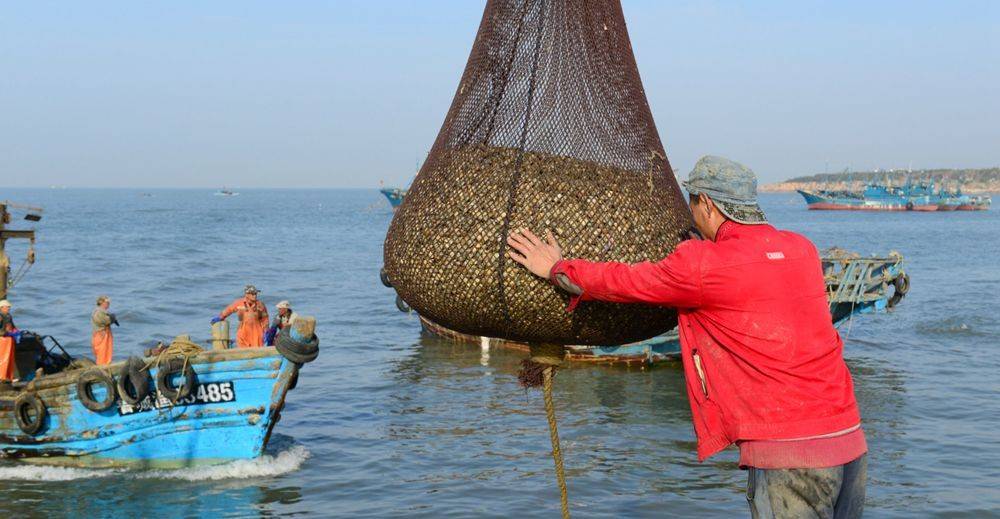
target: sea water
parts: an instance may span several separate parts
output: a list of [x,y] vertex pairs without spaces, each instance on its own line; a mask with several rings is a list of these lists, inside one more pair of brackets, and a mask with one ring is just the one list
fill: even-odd
[[[97,295],[108,294],[122,326],[115,329],[117,359],[184,332],[203,342],[210,338],[209,321],[253,282],[272,312],[277,301],[288,298],[298,313],[317,316],[322,351],[317,361],[305,367],[263,459],[180,471],[140,471],[51,468],[0,460],[0,512],[58,516],[250,516],[295,515],[367,517],[557,517],[559,507],[541,393],[520,388],[515,377],[523,354],[421,337],[417,317],[396,311],[393,292],[378,282],[383,236],[393,214],[376,190],[241,190],[240,196],[220,197],[207,190],[116,190],[13,190],[0,192],[0,198],[46,207],[37,245],[38,262],[11,294],[17,326],[57,337],[73,355],[89,355],[89,316]],[[804,233],[821,248],[840,246],[863,254],[901,252],[913,283],[909,294],[892,314],[857,317],[841,328],[870,447],[867,513],[871,518],[949,515],[988,516],[1000,509],[1000,344],[1000,265],[1000,218],[996,212],[900,213],[810,212],[796,194],[763,195],[762,205],[775,225]],[[698,464],[682,372],[676,363],[648,369],[577,365],[558,372],[555,396],[572,509],[577,517],[745,517],[745,473],[737,469],[735,450]],[[25,247],[12,241],[9,251],[16,268]]]

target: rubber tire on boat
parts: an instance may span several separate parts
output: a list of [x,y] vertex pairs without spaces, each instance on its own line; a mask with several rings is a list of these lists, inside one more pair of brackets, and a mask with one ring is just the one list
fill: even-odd
[[905,207],[907,211],[911,211],[914,210],[914,205],[912,201],[908,201]]
[[890,308],[896,306],[907,293],[910,285],[908,275],[904,273],[896,277],[893,282],[894,288],[894,292],[886,305]]
[[[143,361],[134,357],[130,357],[127,361],[118,379],[117,384],[118,394],[122,400],[131,405],[136,405],[146,398],[150,393],[148,372],[145,368]],[[129,391],[133,390],[135,397]]]
[[[41,429],[45,421],[47,414],[47,410],[44,402],[33,393],[23,393],[17,397],[14,406],[14,412],[16,421],[18,426],[24,433],[32,436],[37,434]],[[33,412],[33,417],[29,413],[29,411]]]
[[[78,378],[76,387],[78,397],[83,406],[92,411],[99,412],[109,409],[114,405],[117,399],[116,390],[116,385],[112,377],[103,370],[99,369],[91,369],[81,374]],[[93,387],[98,384],[103,385],[107,391],[104,400],[97,401],[93,394]]]
[[395,302],[397,309],[401,312],[406,313],[410,313],[411,309],[401,297],[397,294]]
[[383,285],[388,288],[393,288],[390,280],[384,268],[380,269],[380,280]]
[[319,350],[319,338],[314,334],[310,341],[302,343],[294,340],[286,329],[279,333],[275,345],[276,349],[287,359],[292,362],[299,364],[304,364],[312,361],[317,358]]
[[[166,365],[160,365],[156,378],[156,386],[159,392],[170,401],[174,403],[190,395],[197,383],[196,374],[190,362],[180,357],[173,357],[168,360]],[[170,382],[172,376],[180,373],[183,378],[183,383],[178,387],[174,387]]]
[[903,295],[907,294],[910,286],[910,280],[907,274],[903,273],[897,277],[894,281],[894,285],[897,292]]

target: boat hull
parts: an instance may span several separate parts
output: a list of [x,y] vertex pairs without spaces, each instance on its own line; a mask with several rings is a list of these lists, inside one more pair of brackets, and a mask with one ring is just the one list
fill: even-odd
[[939,205],[935,203],[889,198],[871,200],[862,197],[840,198],[835,198],[807,191],[799,190],[798,192],[805,200],[809,210],[839,210],[862,211],[913,211],[926,212],[939,210]]
[[[87,409],[80,401],[76,387],[77,371],[42,377],[23,390],[35,393],[46,405],[48,415],[40,432],[32,437],[20,431],[13,415],[13,400],[6,394],[0,410],[0,456],[38,463],[70,466],[107,467],[177,468],[221,463],[239,459],[251,459],[261,455],[280,416],[288,390],[294,386],[299,367],[283,358],[274,348],[208,351],[191,358],[190,363],[197,375],[197,383],[191,396],[173,405],[158,392],[134,407],[119,400],[108,410],[97,412]],[[113,373],[122,369],[120,363],[111,367]],[[151,379],[156,380],[157,368],[152,368]],[[100,390],[95,396],[99,399],[104,395]]]
[[[896,290],[888,287],[898,278],[904,275],[901,256],[893,255],[883,258],[864,258],[847,255],[831,250],[822,259],[829,297],[831,320],[835,326],[850,319],[853,315],[885,312],[900,301],[905,293],[897,294]],[[646,366],[680,359],[680,341],[678,333],[676,329],[646,340],[620,345],[593,346],[585,345],[569,345],[565,347],[564,360],[578,363]],[[528,344],[516,341],[465,334],[442,326],[418,314],[423,332],[455,342],[479,346],[485,350],[491,347],[498,347],[526,352],[531,351]],[[846,291],[833,281],[846,275],[863,286],[853,289],[848,285]],[[845,292],[850,295],[846,298],[841,297]],[[839,267],[841,275],[835,275]]]
[[395,212],[402,203],[405,198],[406,190],[395,188],[381,188],[380,191],[386,198],[390,204],[391,208]]

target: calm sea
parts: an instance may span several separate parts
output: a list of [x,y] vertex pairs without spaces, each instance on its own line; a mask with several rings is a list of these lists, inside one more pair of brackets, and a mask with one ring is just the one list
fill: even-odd
[[[392,213],[375,190],[243,190],[238,197],[220,197],[207,190],[157,190],[144,197],[134,190],[14,190],[2,192],[0,197],[46,207],[37,246],[39,262],[12,294],[18,326],[57,336],[72,353],[88,355],[89,315],[96,295],[109,293],[122,325],[115,332],[119,357],[183,332],[206,340],[211,319],[249,283],[258,285],[268,306],[288,298],[298,312],[318,316],[322,351],[318,360],[304,369],[264,460],[186,471],[135,472],[42,468],[0,462],[0,511],[13,514],[156,517],[290,515],[369,517],[557,517],[559,508],[540,393],[519,388],[515,377],[521,354],[456,345],[421,337],[417,318],[396,311],[393,292],[378,284],[382,242]],[[861,317],[842,329],[870,444],[869,517],[989,516],[1000,510],[1000,266],[1000,211],[980,212],[875,214],[807,211],[797,195],[764,195],[763,207],[776,225],[804,233],[822,248],[836,245],[866,254],[901,251],[912,279],[912,291],[893,314]],[[577,517],[746,517],[745,474],[737,469],[733,450],[699,465],[680,367],[666,364],[649,370],[581,366],[563,370],[556,380],[556,396],[573,512]],[[15,265],[23,250],[13,246]]]

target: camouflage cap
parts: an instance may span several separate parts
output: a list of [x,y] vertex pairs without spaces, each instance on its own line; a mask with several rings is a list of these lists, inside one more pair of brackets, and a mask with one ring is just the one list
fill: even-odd
[[247,294],[251,294],[255,295],[259,294],[259,290],[253,285],[252,284],[248,284],[245,288],[244,293]]
[[683,186],[692,195],[704,194],[712,200],[723,214],[730,219],[743,224],[766,224],[768,220],[758,204],[757,193],[757,180],[753,171],[741,164],[723,157],[711,156],[704,156],[697,162]]

